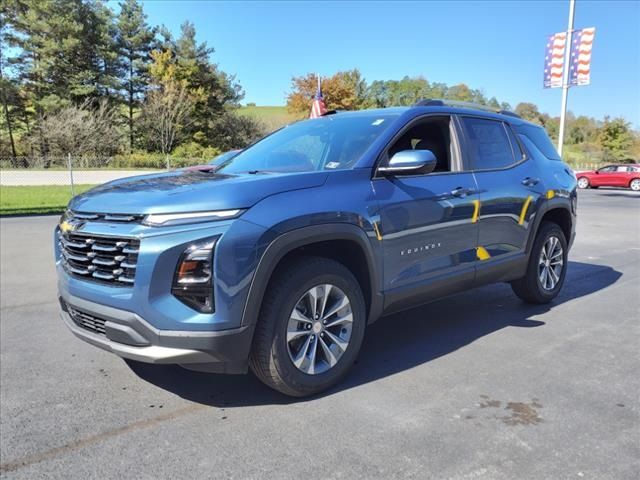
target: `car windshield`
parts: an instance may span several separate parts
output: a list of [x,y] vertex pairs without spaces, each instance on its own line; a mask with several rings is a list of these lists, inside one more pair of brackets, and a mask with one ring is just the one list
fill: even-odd
[[370,114],[334,114],[316,119],[299,122],[286,127],[261,140],[221,165],[218,171],[226,173],[261,172],[300,172],[343,169],[351,168],[380,134],[381,134],[399,114],[385,113],[372,113]]
[[231,150],[221,154],[217,156],[212,160],[208,163],[211,165],[221,165],[238,154],[241,150],[235,149],[236,150]]

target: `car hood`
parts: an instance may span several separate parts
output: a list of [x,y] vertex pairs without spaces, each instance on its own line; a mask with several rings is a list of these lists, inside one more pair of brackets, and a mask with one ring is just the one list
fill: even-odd
[[68,207],[75,211],[105,213],[138,214],[191,212],[249,208],[266,197],[283,192],[320,186],[327,180],[328,172],[236,174],[230,175],[196,170],[194,171],[176,171],[158,174],[139,176],[116,180],[94,188],[72,199]]

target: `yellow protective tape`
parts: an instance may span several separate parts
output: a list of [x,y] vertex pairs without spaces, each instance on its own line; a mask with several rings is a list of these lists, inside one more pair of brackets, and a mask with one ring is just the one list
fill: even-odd
[[480,201],[476,199],[477,200],[473,200],[474,210],[471,221],[473,222],[471,223],[475,223],[478,221],[480,209]]
[[487,250],[484,247],[480,246],[476,248],[477,254],[477,258],[482,261],[491,258],[491,256]]
[[523,225],[528,208],[533,198],[532,196],[528,196],[524,203],[519,217],[519,222],[518,220],[519,225]]

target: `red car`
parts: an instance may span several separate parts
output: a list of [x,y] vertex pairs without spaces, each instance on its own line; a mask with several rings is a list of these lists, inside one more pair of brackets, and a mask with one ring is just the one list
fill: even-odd
[[590,188],[597,188],[601,186],[629,188],[634,191],[640,191],[640,165],[634,164],[620,164],[618,165],[609,165],[593,171],[585,171],[576,173],[579,188],[583,189]]

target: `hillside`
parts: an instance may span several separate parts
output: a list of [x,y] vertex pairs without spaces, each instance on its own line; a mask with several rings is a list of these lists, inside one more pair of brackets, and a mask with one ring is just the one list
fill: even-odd
[[238,111],[239,114],[261,121],[266,127],[270,131],[277,129],[286,124],[290,123],[299,119],[299,118],[287,111],[287,107],[283,106],[243,106]]

